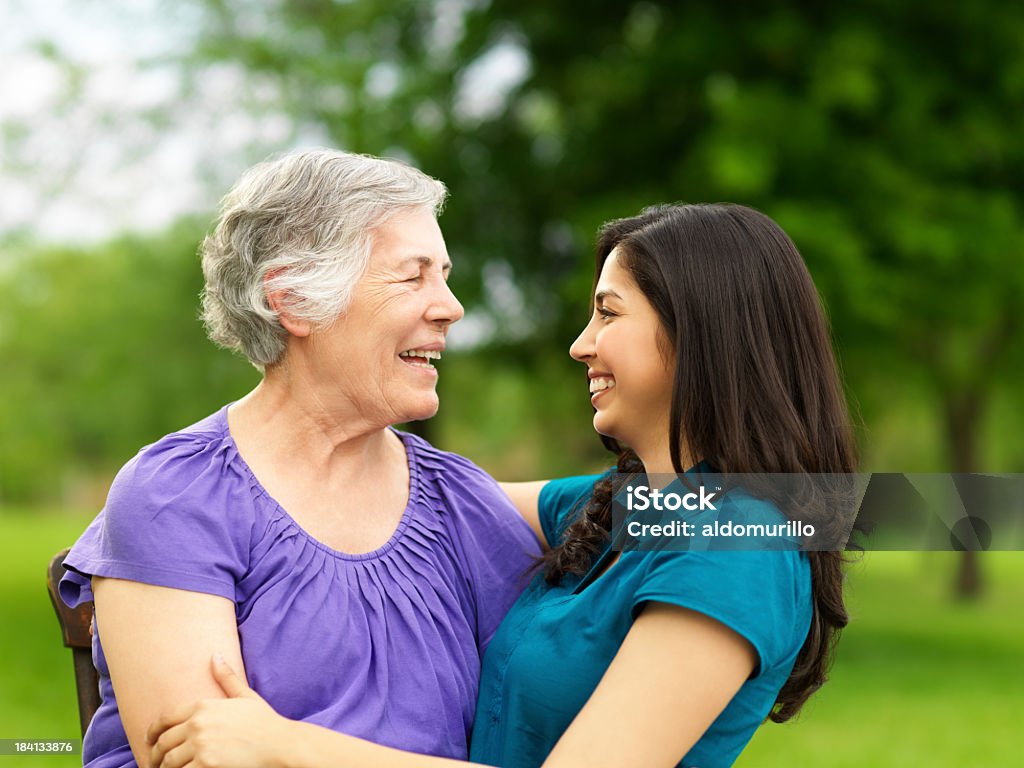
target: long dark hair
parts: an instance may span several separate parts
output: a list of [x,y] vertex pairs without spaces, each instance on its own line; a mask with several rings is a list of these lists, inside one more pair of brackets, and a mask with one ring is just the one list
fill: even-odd
[[[774,221],[760,212],[736,204],[658,206],[605,225],[599,233],[595,285],[610,251],[617,248],[618,259],[657,312],[668,347],[674,351],[674,383],[669,417],[671,457],[676,472],[683,473],[682,449],[722,473],[854,473],[858,459],[828,326],[815,286],[795,245]],[[849,621],[843,598],[843,553],[834,551],[809,552],[812,580],[813,615],[809,634],[769,716],[775,722],[787,721],[825,681],[839,632]],[[607,541],[611,526],[612,476],[597,484],[591,497],[542,561],[547,582],[556,583],[566,574],[585,574]],[[604,436],[604,445],[618,456],[618,472],[645,471],[635,452]]]

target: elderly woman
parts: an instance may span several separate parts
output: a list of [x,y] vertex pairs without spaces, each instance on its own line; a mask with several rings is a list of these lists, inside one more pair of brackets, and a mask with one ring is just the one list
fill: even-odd
[[70,605],[95,598],[94,659],[101,676],[102,704],[84,740],[86,766],[148,765],[145,729],[161,712],[220,692],[210,672],[211,653],[221,652],[280,713],[410,751],[465,759],[477,693],[481,653],[524,584],[522,577],[539,551],[535,536],[494,482],[472,463],[391,428],[393,424],[432,417],[438,408],[437,369],[449,326],[464,314],[446,282],[452,264],[435,217],[445,197],[444,185],[403,164],[325,149],[290,154],[249,170],[225,199],[217,229],[203,245],[204,315],[212,340],[242,353],[265,374],[254,391],[201,421],[145,447],[119,472],[103,510],[70,552],[60,593]]

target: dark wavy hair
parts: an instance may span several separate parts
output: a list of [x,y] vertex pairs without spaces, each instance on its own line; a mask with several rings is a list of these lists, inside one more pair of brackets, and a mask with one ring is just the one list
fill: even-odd
[[[762,213],[738,204],[660,206],[646,209],[637,216],[613,221],[601,228],[597,246],[595,285],[610,251],[617,249],[618,259],[657,312],[667,348],[674,351],[674,380],[670,410],[671,458],[676,472],[683,473],[682,451],[723,473],[854,473],[857,467],[856,449],[829,329],[814,283],[795,245],[776,223]],[[790,719],[826,680],[838,635],[849,619],[843,602],[843,552],[808,552],[812,577],[813,615],[809,634],[769,716],[775,723]],[[592,495],[541,562],[548,583],[557,583],[567,574],[585,574],[610,537],[613,474],[597,484]],[[639,473],[645,470],[636,453],[603,435],[604,445],[617,456],[618,473]]]

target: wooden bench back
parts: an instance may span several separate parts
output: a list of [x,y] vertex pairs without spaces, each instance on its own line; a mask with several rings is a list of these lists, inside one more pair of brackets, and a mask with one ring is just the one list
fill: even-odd
[[47,571],[47,588],[61,628],[64,645],[72,650],[80,723],[83,734],[100,704],[99,679],[92,660],[92,640],[91,625],[93,617],[93,602],[86,602],[73,609],[68,607],[59,596],[57,588],[60,580],[64,574],[63,562],[69,551],[66,547],[51,558]]

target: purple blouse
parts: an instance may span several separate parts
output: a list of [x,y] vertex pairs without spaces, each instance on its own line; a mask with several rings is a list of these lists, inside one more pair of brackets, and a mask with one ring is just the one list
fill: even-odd
[[[228,429],[226,408],[141,450],[116,476],[105,507],[70,551],[59,592],[68,606],[92,599],[89,576],[98,575],[222,596],[234,601],[243,658],[249,682],[279,713],[408,751],[466,759],[477,693],[481,656],[502,618],[527,582],[523,577],[539,550],[535,537],[490,476],[463,457],[438,450],[416,436],[398,432],[406,448],[410,473],[410,499],[394,535],[376,551],[354,555],[336,551],[311,537],[268,495],[240,456]],[[89,768],[135,765],[121,722],[101,644],[102,626],[96,626],[92,657],[100,675],[101,705],[84,739],[83,760]]]

